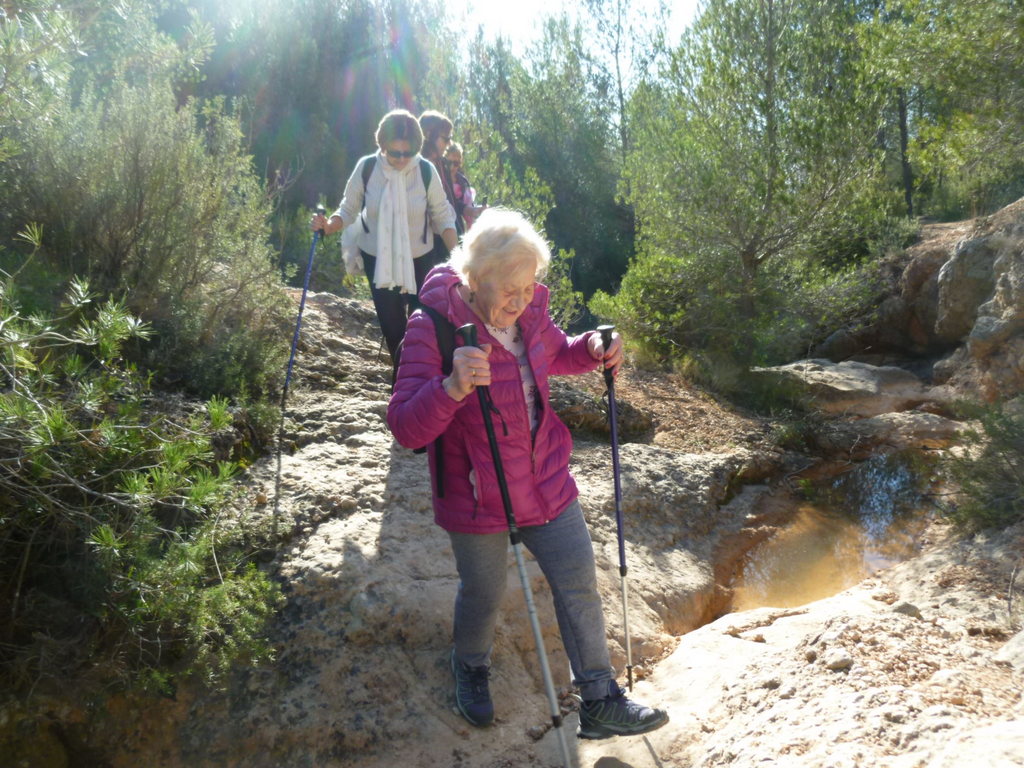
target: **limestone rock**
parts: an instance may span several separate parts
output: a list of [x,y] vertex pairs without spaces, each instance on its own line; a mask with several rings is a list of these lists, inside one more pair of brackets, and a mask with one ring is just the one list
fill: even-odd
[[938,293],[935,332],[940,341],[953,345],[960,342],[970,333],[978,314],[978,308],[991,294],[993,287],[993,265],[996,255],[993,249],[993,243],[987,238],[975,238],[959,244],[952,257],[940,269],[937,278]]
[[1018,766],[1022,764],[1021,758],[1024,753],[1024,719],[1017,719],[1009,722],[999,723],[964,733],[955,734],[937,756],[928,764],[928,768],[962,768],[966,765],[1003,766]]
[[900,450],[912,447],[921,447],[929,449],[945,448],[952,444],[963,427],[961,423],[935,414],[919,411],[907,411],[899,413],[889,413],[851,422],[849,427],[862,441],[875,448],[883,445],[896,450]]
[[[602,435],[610,435],[607,396],[596,397],[573,386],[570,381],[563,378],[556,378],[551,380],[551,398],[552,406],[564,423],[574,431]],[[650,414],[618,396],[616,402],[616,418],[617,433],[621,442],[636,440],[648,437],[653,433],[654,421]]]
[[923,240],[889,259],[884,270],[889,276],[872,316],[853,320],[834,332],[814,350],[814,356],[838,361],[862,358],[869,353],[904,358],[911,356],[941,358],[934,368],[934,382],[947,383],[961,392],[990,401],[1011,398],[1024,390],[1024,198],[991,215],[965,222],[925,225]]
[[994,658],[996,661],[1005,663],[1010,665],[1019,671],[1024,672],[1024,631],[1018,633],[1012,638],[995,654]]
[[861,416],[876,416],[880,414],[906,410],[929,400],[929,392],[921,380],[909,371],[893,366],[877,366],[855,361],[833,362],[825,358],[800,361],[780,366],[754,369],[757,375],[770,377],[783,385],[789,385],[804,393],[810,406],[828,413]]

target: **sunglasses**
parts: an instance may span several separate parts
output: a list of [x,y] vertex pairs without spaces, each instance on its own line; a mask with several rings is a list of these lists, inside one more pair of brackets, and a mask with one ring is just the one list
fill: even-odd
[[385,152],[388,157],[399,159],[410,158],[414,157],[418,152],[413,151],[401,151],[389,149],[386,149]]

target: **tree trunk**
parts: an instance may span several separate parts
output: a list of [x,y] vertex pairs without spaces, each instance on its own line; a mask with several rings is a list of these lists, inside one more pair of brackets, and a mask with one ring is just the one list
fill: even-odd
[[913,174],[908,155],[908,111],[905,91],[901,87],[898,91],[898,99],[900,142],[900,155],[902,170],[902,180],[908,217],[914,217],[913,194]]

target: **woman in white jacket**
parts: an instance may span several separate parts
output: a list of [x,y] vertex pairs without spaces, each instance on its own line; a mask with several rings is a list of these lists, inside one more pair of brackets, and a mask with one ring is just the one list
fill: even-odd
[[371,290],[380,326],[393,363],[397,369],[397,348],[404,335],[410,309],[427,273],[435,264],[430,256],[434,243],[434,231],[439,232],[449,250],[456,246],[455,216],[435,167],[420,156],[424,137],[417,119],[406,110],[393,110],[383,117],[375,134],[378,151],[359,160],[349,178],[339,208],[328,218],[315,213],[311,227],[327,235],[353,225],[359,227],[357,242]]

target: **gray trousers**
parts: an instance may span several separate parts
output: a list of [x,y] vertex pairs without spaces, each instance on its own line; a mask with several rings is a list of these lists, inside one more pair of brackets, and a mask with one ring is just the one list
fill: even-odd
[[[520,528],[521,540],[534,556],[551,587],[557,620],[574,679],[584,701],[608,696],[614,676],[608,652],[602,602],[597,590],[593,547],[580,504],[576,500],[554,520],[544,525]],[[454,640],[457,659],[471,666],[489,666],[497,616],[507,586],[509,537],[507,531],[493,534],[470,534],[449,532],[460,580],[455,603]]]

